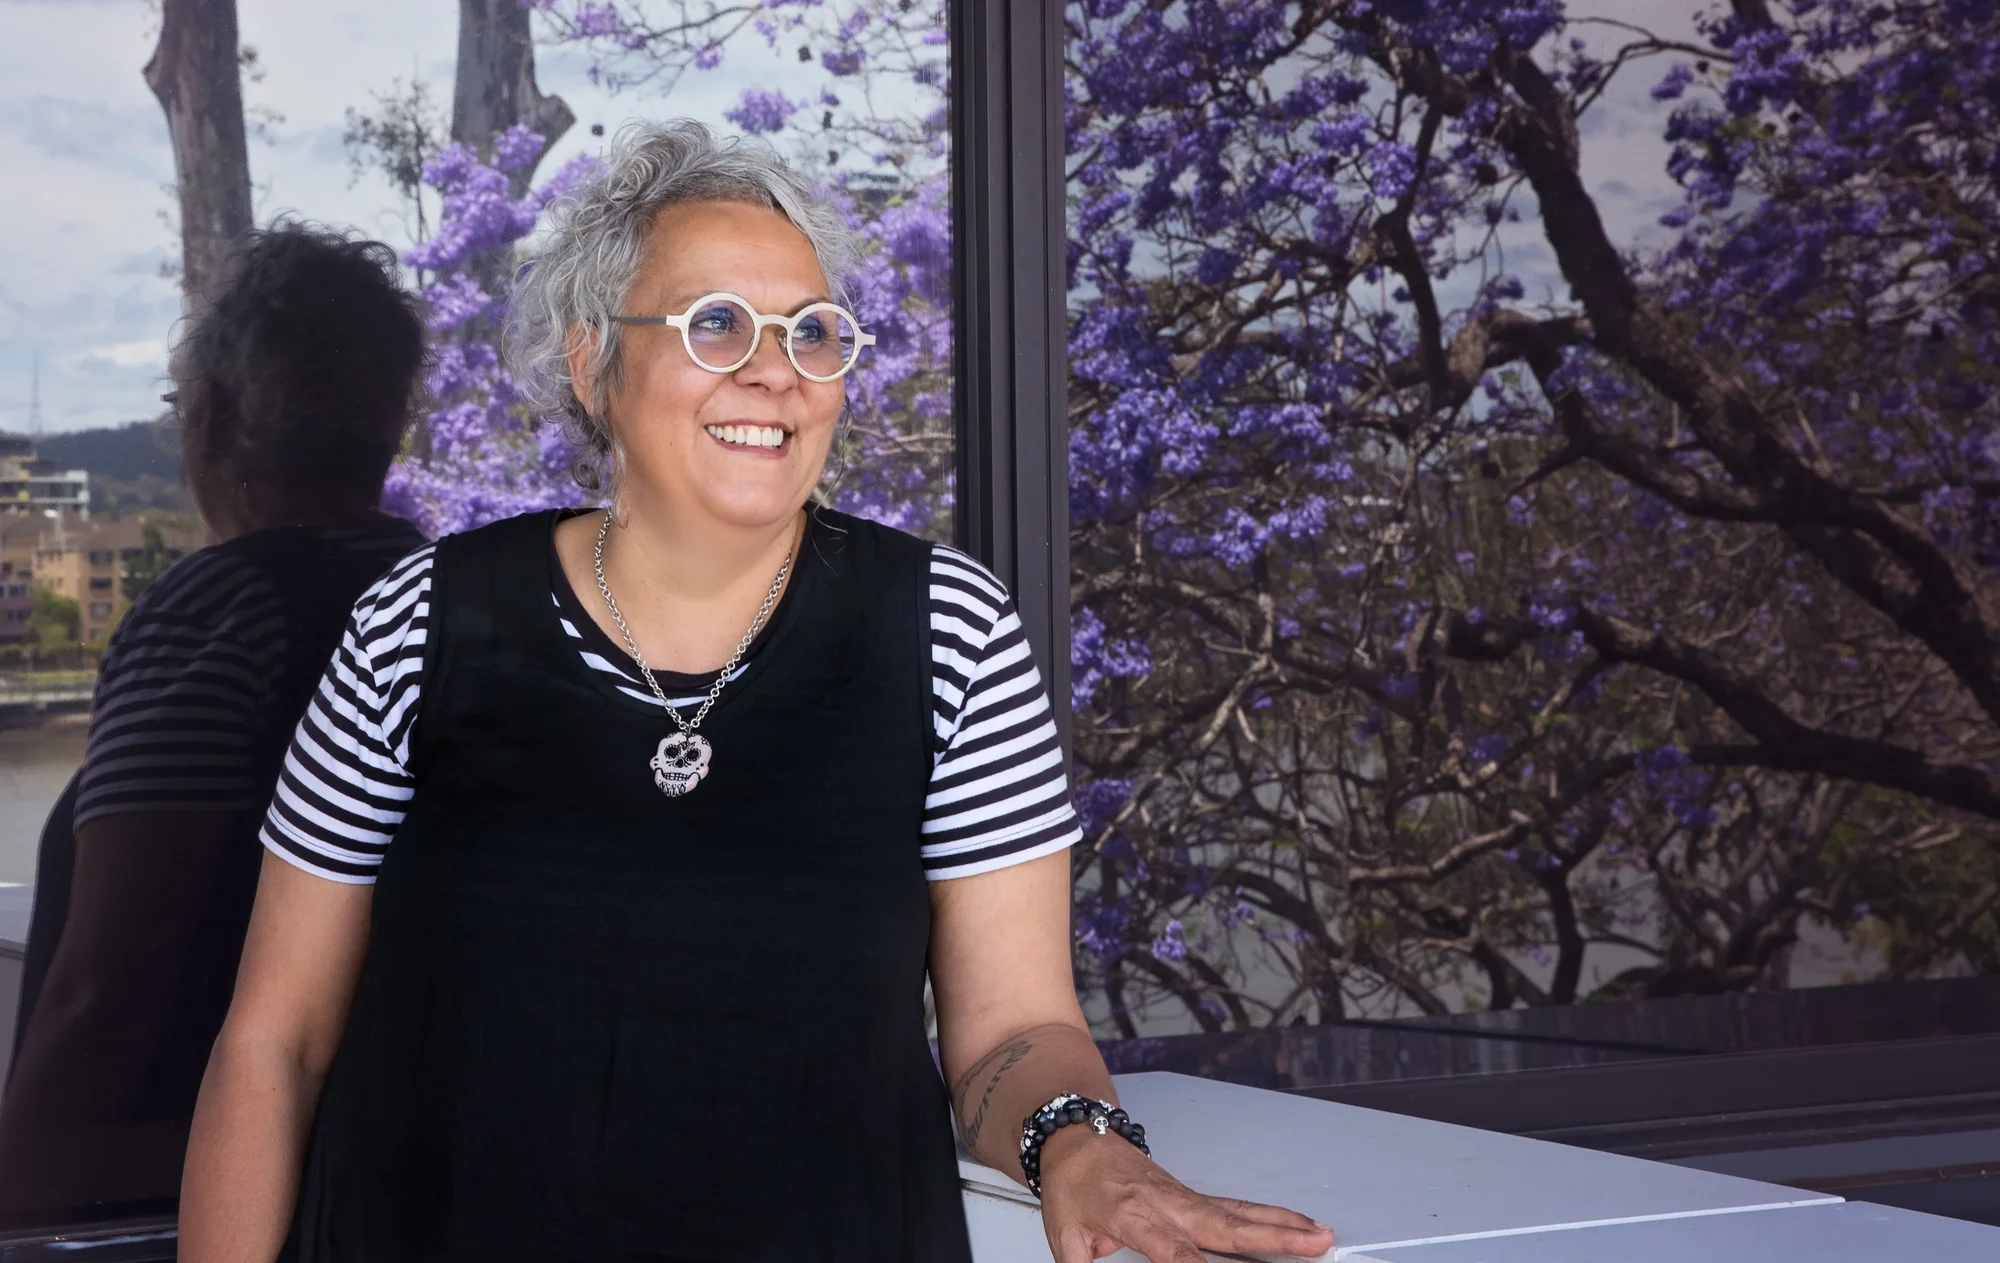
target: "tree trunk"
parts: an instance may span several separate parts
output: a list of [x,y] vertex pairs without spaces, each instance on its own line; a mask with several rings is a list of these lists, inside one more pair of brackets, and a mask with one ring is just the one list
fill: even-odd
[[[543,136],[545,154],[575,122],[574,114],[560,97],[543,95],[536,82],[529,8],[520,0],[459,0],[460,19],[450,139],[488,158],[493,138],[518,123]],[[512,259],[511,249],[501,249],[469,261],[466,269],[485,293],[504,300]],[[501,317],[498,309],[460,328],[457,337],[496,341]],[[530,162],[508,173],[513,198],[525,196],[538,163]],[[419,422],[412,432],[411,451],[418,460],[429,460],[433,447],[427,424]]]
[[230,243],[253,226],[240,77],[238,27],[235,0],[164,0],[160,40],[143,73],[166,116],[175,162],[183,251],[182,289],[191,307],[216,283]]
[[[550,149],[575,122],[574,114],[560,97],[543,95],[536,82],[529,10],[518,0],[460,0],[460,21],[451,138],[485,155],[493,137],[518,123],[543,136]],[[533,175],[533,163],[511,173],[514,197],[525,195]]]

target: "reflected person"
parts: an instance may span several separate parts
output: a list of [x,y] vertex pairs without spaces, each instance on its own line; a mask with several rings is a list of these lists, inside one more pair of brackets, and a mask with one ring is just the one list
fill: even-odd
[[[832,510],[814,500],[852,369],[870,345],[843,292],[857,250],[842,216],[769,150],[685,122],[628,129],[598,177],[561,205],[513,300],[511,354],[530,402],[567,419],[603,510],[530,513],[449,538],[408,558],[365,595],[294,746],[267,824],[265,864],[237,995],[208,1071],[190,1145],[179,1245],[188,1262],[594,1259],[966,1263],[970,1254],[950,1124],[978,1156],[1045,1193],[1045,1225],[1066,1263],[1128,1243],[1162,1263],[1208,1248],[1318,1254],[1332,1236],[1293,1211],[1198,1196],[1158,1167],[1121,1111],[1075,995],[1070,956],[1070,847],[1078,836],[1054,722],[1011,599],[994,575],[961,553]],[[934,982],[945,1085],[925,1035],[925,970]]]
[[0,1197],[12,1222],[86,1218],[157,1205],[176,1196],[188,1122],[210,1047],[226,1011],[258,874],[258,828],[281,770],[283,753],[359,593],[424,539],[410,524],[378,511],[386,471],[400,449],[424,352],[420,312],[399,284],[389,247],[293,223],[251,234],[238,244],[223,283],[185,326],[170,359],[184,478],[214,543],[181,560],[147,588],[111,637],[100,666],[85,761],[45,824],[15,1060],[0,1118]]

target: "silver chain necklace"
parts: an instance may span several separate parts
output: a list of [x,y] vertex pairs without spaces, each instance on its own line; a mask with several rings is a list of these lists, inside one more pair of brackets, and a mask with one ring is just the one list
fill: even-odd
[[642,655],[608,585],[604,569],[604,550],[612,518],[608,508],[596,537],[593,558],[597,586],[632,658],[657,699],[680,730],[663,738],[649,764],[657,787],[670,798],[688,794],[708,773],[713,753],[710,743],[696,732],[759,632],[784,586],[794,555],[790,548],[765,599],[733,654],[721,668],[706,697],[691,720],[684,718],[668,699]]

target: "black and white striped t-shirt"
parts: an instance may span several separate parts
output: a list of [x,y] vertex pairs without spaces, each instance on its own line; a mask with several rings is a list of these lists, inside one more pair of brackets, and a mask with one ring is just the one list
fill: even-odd
[[[93,695],[90,733],[78,788],[74,825],[109,814],[167,810],[260,811],[265,805],[257,781],[259,738],[282,740],[292,716],[275,716],[273,690],[282,676],[298,629],[289,628],[280,594],[267,574],[229,544],[199,550],[173,565],[149,586],[113,632],[103,657]],[[373,524],[306,528],[324,544],[357,554],[383,572],[424,541],[410,524],[384,516]]]
[[[1051,710],[1011,598],[991,572],[955,549],[933,546],[929,586],[935,753],[919,847],[927,876],[934,880],[979,874],[1062,850],[1079,838]],[[420,693],[433,549],[426,548],[404,559],[359,600],[340,648],[297,731],[263,830],[265,845],[281,857],[319,876],[346,883],[371,883],[415,787],[407,766]],[[658,705],[632,661],[586,614],[558,568],[553,600],[570,639],[590,666],[611,676],[625,694]],[[655,672],[676,706],[696,705],[714,680]]]

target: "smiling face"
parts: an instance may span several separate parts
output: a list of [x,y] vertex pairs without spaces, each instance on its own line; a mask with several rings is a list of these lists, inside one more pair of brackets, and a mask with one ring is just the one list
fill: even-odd
[[[800,509],[819,481],[844,399],[844,382],[816,382],[801,375],[786,356],[777,328],[766,327],[751,360],[729,374],[710,372],[692,360],[677,328],[629,325],[622,328],[622,378],[607,400],[608,421],[625,458],[620,492],[632,510],[700,515],[712,523],[746,530],[773,526]],[[671,206],[659,214],[650,230],[641,266],[621,311],[632,316],[679,316],[697,299],[717,291],[741,296],[761,314],[788,315],[828,298],[828,284],[809,241],[780,212],[764,207],[718,201]],[[588,381],[578,374],[579,394],[588,399]]]

